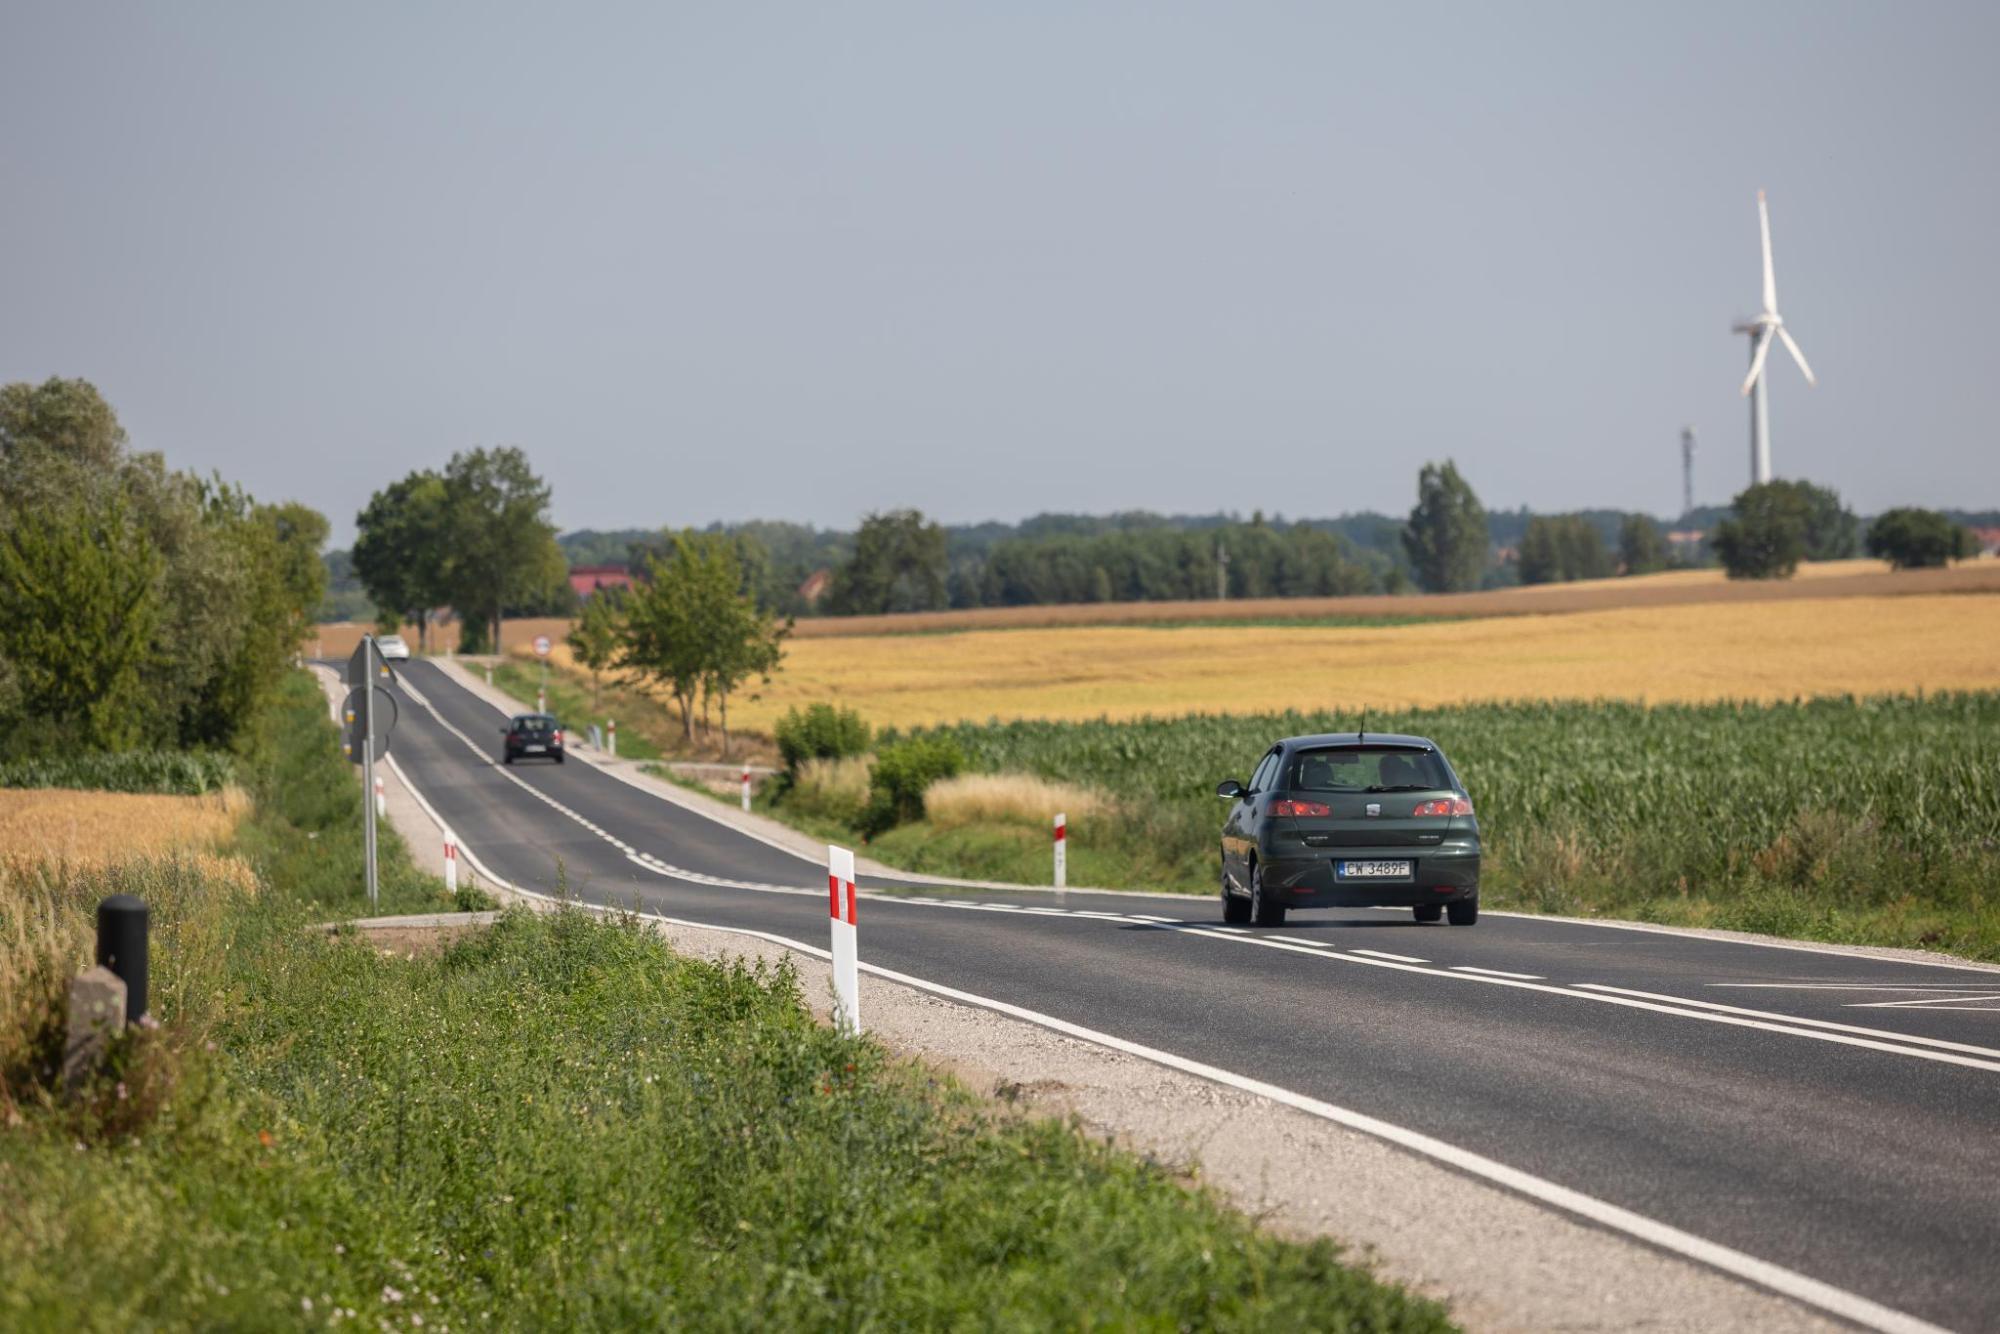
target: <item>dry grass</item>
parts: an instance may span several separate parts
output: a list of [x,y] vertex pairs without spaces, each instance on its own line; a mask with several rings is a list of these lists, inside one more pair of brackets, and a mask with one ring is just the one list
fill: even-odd
[[175,1003],[183,979],[195,975],[220,947],[214,925],[220,896],[255,891],[256,881],[248,865],[216,852],[248,810],[249,802],[239,791],[196,797],[0,788],[0,1114],[28,1087],[41,1085],[60,1034],[60,1020],[67,981],[92,960],[95,904],[104,896],[127,891],[146,899],[154,914],[153,930],[161,940],[152,986],[155,1010]]
[[1676,606],[1367,628],[1261,626],[1160,628],[1104,627],[802,640],[789,646],[784,667],[758,699],[734,703],[731,719],[745,729],[767,732],[787,708],[821,699],[856,708],[877,727],[1020,718],[1083,719],[1302,709],[1411,708],[1496,700],[1617,698],[1650,701],[1776,700],[1805,696],[2000,687],[2000,598],[1936,595]]
[[1071,826],[1113,813],[1114,802],[1098,790],[1020,773],[966,774],[941,780],[926,790],[924,800],[926,818],[936,827],[944,829],[981,824],[1025,824],[1048,829],[1055,813],[1063,812]]

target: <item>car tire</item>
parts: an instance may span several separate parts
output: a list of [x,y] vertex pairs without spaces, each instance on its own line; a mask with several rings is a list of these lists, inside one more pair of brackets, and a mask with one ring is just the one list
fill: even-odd
[[1444,914],[1444,905],[1432,903],[1413,906],[1413,912],[1415,920],[1420,923],[1436,923],[1442,921]]
[[1478,921],[1478,903],[1476,898],[1448,904],[1446,910],[1450,924],[1454,926],[1472,926]]
[[1251,874],[1250,916],[1255,925],[1267,927],[1283,926],[1286,910],[1284,904],[1272,902],[1265,890],[1262,865],[1252,863]]
[[1227,871],[1224,869],[1221,876],[1220,890],[1223,919],[1226,924],[1242,925],[1249,922],[1251,914],[1251,905],[1248,899],[1231,893]]
[[511,766],[513,762],[513,757],[511,753],[507,753],[503,755],[503,765]]
[[565,762],[565,756],[559,752],[554,757],[556,763],[561,764]]

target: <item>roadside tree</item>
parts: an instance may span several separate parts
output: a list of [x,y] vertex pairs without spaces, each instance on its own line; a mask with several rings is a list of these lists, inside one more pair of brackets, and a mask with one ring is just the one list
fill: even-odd
[[451,605],[467,620],[490,611],[493,650],[501,651],[503,621],[508,607],[549,599],[563,582],[568,567],[547,516],[551,488],[533,471],[524,452],[512,447],[480,448],[454,454],[444,472],[447,541],[451,555],[445,571]]
[[1964,559],[1974,554],[1975,547],[1971,532],[1937,511],[1911,507],[1891,509],[1877,517],[1869,527],[1865,547],[1870,556],[1887,560],[1898,570],[1941,567],[1956,559]]
[[1474,492],[1449,459],[1442,464],[1426,464],[1419,474],[1419,499],[1403,530],[1402,541],[1420,586],[1428,592],[1461,591],[1478,588],[1487,563],[1488,536],[1485,512]]
[[581,612],[567,639],[574,657],[590,674],[592,685],[592,711],[599,706],[602,673],[611,668],[617,659],[624,633],[623,590],[605,587],[584,602]]
[[450,515],[445,481],[436,471],[418,470],[376,492],[356,519],[358,533],[351,555],[353,570],[385,620],[411,621],[417,624],[420,650],[429,651],[432,610],[448,601],[451,544]]

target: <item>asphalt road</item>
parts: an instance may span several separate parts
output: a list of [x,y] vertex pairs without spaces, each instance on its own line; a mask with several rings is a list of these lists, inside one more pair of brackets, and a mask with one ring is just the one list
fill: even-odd
[[[1282,929],[1222,928],[1216,901],[1070,893],[1058,910],[1051,896],[944,890],[864,880],[859,932],[863,961],[1072,1022],[1379,1118],[1951,1330],[2000,1329],[2000,973],[1605,926],[1488,915],[1473,929],[1417,925],[1404,913],[1341,910],[1299,914]],[[501,714],[426,662],[411,662],[393,753],[402,770],[486,866],[519,886],[721,926],[751,928],[825,947],[828,930],[824,868],[582,763],[498,765]]]

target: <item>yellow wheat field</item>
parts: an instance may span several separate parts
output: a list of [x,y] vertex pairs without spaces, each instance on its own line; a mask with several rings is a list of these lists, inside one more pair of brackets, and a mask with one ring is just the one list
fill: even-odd
[[1380,627],[1085,627],[797,640],[788,645],[784,667],[758,698],[732,701],[732,724],[765,733],[789,707],[825,699],[855,708],[878,727],[1021,718],[1079,719],[1319,708],[1398,708],[1505,699],[1620,698],[1659,702],[2000,688],[2000,596],[1959,595],[1829,599],[1751,604],[1705,604]]
[[62,864],[77,868],[100,867],[135,859],[187,854],[233,880],[249,877],[247,866],[212,854],[230,836],[249,807],[248,798],[234,790],[203,796],[181,796],[72,791],[56,789],[0,789],[0,858],[20,868],[38,863]]

